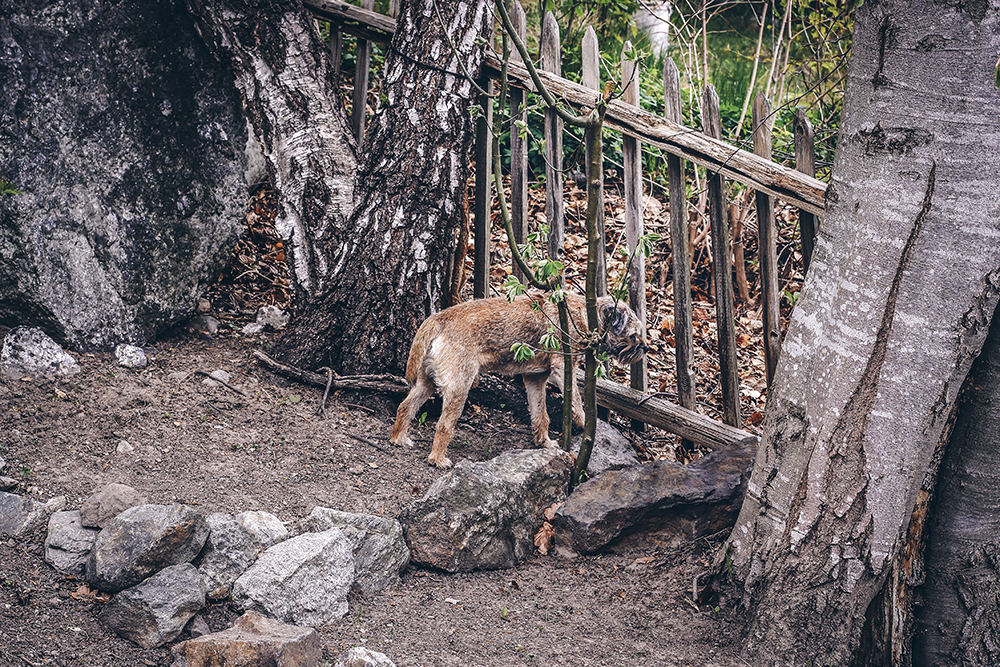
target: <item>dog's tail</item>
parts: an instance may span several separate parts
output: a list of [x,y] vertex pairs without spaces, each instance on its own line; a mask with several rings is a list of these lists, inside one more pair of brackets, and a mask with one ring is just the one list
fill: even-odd
[[406,379],[411,386],[415,384],[420,370],[423,365],[425,356],[432,342],[439,332],[442,324],[435,318],[431,317],[424,321],[419,328],[412,342],[406,369]]

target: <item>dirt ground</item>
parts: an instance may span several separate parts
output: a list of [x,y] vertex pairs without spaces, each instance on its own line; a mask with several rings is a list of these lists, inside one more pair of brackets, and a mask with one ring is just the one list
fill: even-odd
[[[261,367],[250,353],[268,338],[247,339],[228,331],[213,339],[181,332],[159,343],[148,367],[140,371],[118,368],[112,355],[76,355],[82,372],[58,383],[36,380],[0,383],[0,456],[7,462],[2,474],[21,480],[17,491],[42,501],[64,494],[75,509],[93,492],[114,481],[144,492],[150,503],[189,503],[204,512],[267,510],[292,523],[317,506],[395,517],[441,474],[425,463],[435,417],[433,405],[426,423],[414,431],[419,446],[411,450],[394,449],[386,440],[398,397],[359,393],[333,395],[326,420],[316,415],[323,391],[290,382]],[[672,549],[641,539],[610,553],[571,560],[537,555],[511,570],[452,575],[410,566],[398,587],[373,597],[351,597],[349,613],[338,622],[319,628],[325,659],[331,663],[342,651],[359,644],[384,653],[399,666],[627,665],[727,666],[737,664],[734,612],[712,607],[697,608],[690,600],[692,579],[706,569],[719,542],[705,540]],[[42,560],[42,534],[20,541],[0,536],[0,666],[71,665],[150,667],[170,664],[169,646],[147,651],[112,634],[95,619],[99,602],[74,598],[79,582],[56,573]],[[508,449],[531,445],[524,404],[473,393],[453,443],[452,458],[488,459]],[[209,388],[197,372],[226,369],[245,397],[223,387]],[[227,628],[237,616],[226,604],[202,612],[213,631]],[[118,451],[123,440],[135,448],[127,454]]]

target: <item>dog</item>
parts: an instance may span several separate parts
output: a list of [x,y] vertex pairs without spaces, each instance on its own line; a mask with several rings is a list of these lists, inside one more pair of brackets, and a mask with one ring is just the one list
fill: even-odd
[[[538,447],[559,447],[548,435],[549,419],[545,402],[545,385],[550,379],[561,392],[564,386],[564,362],[561,352],[544,350],[540,340],[553,328],[558,331],[558,307],[542,297],[520,296],[512,302],[503,297],[476,300],[455,305],[432,315],[421,324],[412,343],[405,375],[411,389],[399,407],[389,441],[398,446],[413,446],[407,434],[410,423],[422,405],[438,389],[444,399],[428,463],[441,468],[450,468],[452,464],[446,453],[469,392],[481,372],[493,372],[509,375],[523,375],[535,443]],[[628,306],[609,297],[603,297],[598,300],[600,330],[604,336],[600,350],[626,366],[639,362],[649,350],[644,325]],[[570,293],[567,298],[572,324],[571,337],[578,339],[588,331],[584,297]],[[584,421],[582,401],[574,383],[572,414],[575,423],[582,428]],[[517,361],[512,347],[519,343],[531,345],[535,352],[533,358]]]

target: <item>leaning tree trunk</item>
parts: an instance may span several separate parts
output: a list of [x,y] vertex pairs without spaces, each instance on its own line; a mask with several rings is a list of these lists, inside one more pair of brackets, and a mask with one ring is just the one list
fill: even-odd
[[1000,95],[993,76],[1000,45],[999,1],[954,4],[891,0],[867,3],[858,10],[839,144],[826,215],[803,291],[785,341],[770,399],[762,439],[743,510],[727,544],[728,572],[741,581],[748,615],[745,656],[753,665],[851,664],[858,656],[864,615],[900,548],[923,481],[933,470],[934,455],[962,383],[987,333],[1000,288],[1000,209],[995,153],[1000,141]]
[[913,664],[949,666],[997,664],[1000,660],[1000,543],[1000,458],[997,447],[1000,430],[1000,322],[995,315],[989,335],[964,387],[955,428],[941,467],[934,505],[934,515],[927,533],[928,543],[924,564],[926,582],[919,592],[923,603],[915,609],[916,620],[913,641]]
[[[290,363],[309,368],[327,365],[343,373],[402,372],[411,339],[421,321],[447,304],[459,235],[467,216],[465,198],[474,121],[471,109],[476,92],[459,67],[459,57],[467,71],[476,75],[484,51],[479,38],[491,38],[492,3],[487,0],[468,2],[437,0],[446,28],[440,25],[433,0],[404,0],[384,68],[383,101],[366,137],[357,180],[355,211],[333,256],[327,288],[305,305],[293,328],[275,345],[275,355]],[[457,58],[444,36],[445,29],[459,51]]]
[[330,269],[328,260],[338,242],[342,226],[351,213],[356,162],[354,140],[329,59],[314,19],[298,0],[187,0],[188,7],[199,23],[204,38],[219,58],[232,65],[248,117],[263,146],[280,196],[280,209],[275,222],[278,233],[284,241],[299,300],[319,292]]

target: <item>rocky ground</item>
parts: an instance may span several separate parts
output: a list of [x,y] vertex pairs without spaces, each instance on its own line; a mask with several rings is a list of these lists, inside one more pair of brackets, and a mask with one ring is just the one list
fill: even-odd
[[[7,462],[3,474],[20,480],[16,491],[43,501],[64,494],[71,509],[109,482],[129,484],[155,503],[186,502],[205,512],[266,510],[289,522],[305,516],[315,505],[394,517],[440,475],[425,463],[437,407],[429,404],[427,424],[415,429],[416,449],[391,448],[386,439],[399,397],[345,392],[332,396],[326,419],[317,416],[322,390],[294,384],[259,366],[250,351],[268,345],[269,337],[246,338],[224,327],[214,338],[180,332],[158,344],[147,369],[129,370],[118,367],[112,355],[77,355],[82,372],[58,382],[25,379],[0,385],[0,456]],[[693,578],[707,567],[720,540],[703,540],[672,549],[640,537],[603,555],[566,560],[537,554],[513,570],[453,575],[410,567],[398,587],[373,597],[351,597],[349,614],[338,622],[318,629],[329,661],[351,646],[363,645],[386,654],[398,665],[732,665],[733,613],[725,604],[698,607],[689,599]],[[24,540],[0,539],[0,665],[169,665],[169,647],[146,651],[108,632],[95,618],[102,601],[81,590],[79,581],[59,575],[42,560],[42,534]],[[488,459],[508,449],[530,446],[531,436],[521,395],[473,393],[453,443],[453,458]],[[228,627],[236,615],[226,604],[202,612],[214,631]],[[221,386],[208,387],[201,372],[226,369],[243,395]]]

